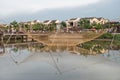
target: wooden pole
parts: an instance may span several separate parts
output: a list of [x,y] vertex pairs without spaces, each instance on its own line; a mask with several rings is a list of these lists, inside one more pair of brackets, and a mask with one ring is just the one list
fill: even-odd
[[24,40],[23,39],[23,35],[21,35],[22,43]]
[[1,35],[1,44],[5,43],[4,42],[4,37],[5,36]]
[[0,34],[1,38],[1,45],[3,49],[3,53],[5,53],[5,49],[4,42],[4,35],[2,34],[1,36]]
[[15,34],[15,42],[17,42],[17,39],[16,41],[17,37]]

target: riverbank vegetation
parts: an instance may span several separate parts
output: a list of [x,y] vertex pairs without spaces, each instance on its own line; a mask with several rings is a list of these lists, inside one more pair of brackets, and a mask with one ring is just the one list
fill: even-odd
[[[79,47],[94,51],[98,53],[102,53],[103,49],[105,51],[111,49],[115,50],[119,50],[120,48],[120,34],[104,33],[106,34],[104,34],[98,38],[97,39],[99,40],[94,40],[84,43],[80,44]],[[107,42],[107,40],[108,40],[108,41]]]
[[[113,33],[115,34],[110,33],[106,33],[104,34],[97,39],[104,39],[102,40],[106,39],[110,39],[113,40],[114,44],[118,45],[120,45],[120,34],[117,34]],[[119,44],[117,44],[117,43],[118,43]]]

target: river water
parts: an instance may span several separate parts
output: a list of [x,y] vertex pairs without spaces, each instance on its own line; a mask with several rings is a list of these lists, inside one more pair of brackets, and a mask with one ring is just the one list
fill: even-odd
[[[67,47],[69,46],[46,46],[44,47],[40,45],[42,44],[36,43],[27,43],[29,44],[15,45],[7,45],[5,48],[5,53],[0,52],[0,80],[120,80],[120,50],[113,50],[115,49],[106,50],[102,53],[98,54],[98,52],[93,54],[88,54],[91,53],[89,50],[85,49],[75,46]],[[2,52],[2,48],[1,46],[1,50]]]

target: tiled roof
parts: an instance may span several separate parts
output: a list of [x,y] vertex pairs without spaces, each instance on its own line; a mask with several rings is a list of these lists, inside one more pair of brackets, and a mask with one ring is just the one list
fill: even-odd
[[57,20],[52,20],[51,22],[55,23]]
[[78,18],[72,18],[69,20],[76,20]]
[[86,17],[84,18],[80,18],[83,19],[93,19],[97,17]]
[[43,23],[46,23],[50,21],[51,20],[47,20],[43,21]]

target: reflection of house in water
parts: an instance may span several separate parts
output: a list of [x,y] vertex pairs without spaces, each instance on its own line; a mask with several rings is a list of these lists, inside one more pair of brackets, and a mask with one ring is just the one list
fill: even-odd
[[[61,54],[63,52],[68,52],[72,54],[85,55],[83,56],[91,55],[95,55],[104,53],[106,50],[103,46],[102,44],[102,46],[98,44],[96,44],[93,40],[93,45],[91,42],[91,44],[89,43],[85,44],[85,43],[75,46],[77,45],[70,45],[66,44],[68,43],[67,40],[65,42],[61,42],[62,40],[64,41],[63,39],[61,40],[60,38],[60,43],[57,39],[57,41],[53,40],[54,41],[56,42],[50,42],[51,45],[46,46],[41,43],[33,43],[23,44],[21,45],[20,43],[20,47],[18,46],[16,46],[12,47],[11,51],[7,51],[10,52],[11,57],[14,61],[16,64],[16,62],[19,63],[24,62],[24,61],[37,53],[41,54],[42,53],[57,53]],[[78,39],[76,39],[72,41],[68,44],[70,44],[72,44],[70,43],[76,41],[79,42],[76,40],[80,40]],[[50,41],[49,39],[48,41]],[[18,45],[17,43],[16,45]],[[24,50],[25,48],[25,52]],[[26,50],[27,48],[27,52]],[[68,40],[69,42],[69,39]]]
[[14,62],[17,64],[21,63],[25,60],[32,55],[32,53],[27,51],[26,49],[27,49],[29,45],[25,44],[10,44],[9,46],[9,44],[5,46],[10,49],[6,49],[6,51],[10,53],[9,54],[10,57],[13,61]]
[[[52,59],[52,54],[55,55],[60,55],[65,52],[68,52],[72,54],[85,55],[83,56],[92,55],[96,55],[99,53],[96,51],[97,52],[93,51],[91,53],[89,49],[81,48],[83,47],[73,46],[66,46],[68,45],[62,46],[57,45],[51,46],[43,46],[42,44],[36,43],[31,43],[29,44],[18,46],[17,45],[11,48],[10,51],[8,51],[13,61],[18,64],[22,63],[29,59],[32,59],[33,56],[42,57],[41,56],[45,57],[49,59],[48,57],[51,57]],[[56,62],[59,62],[58,58],[56,58]],[[33,58],[35,59],[37,57]]]
[[12,59],[14,63],[18,64],[22,63],[32,56],[36,53],[38,52],[36,51],[38,51],[44,46],[42,44],[36,43],[38,44],[34,43],[30,43],[26,44],[10,44],[6,45],[7,49],[9,47],[11,48],[6,51],[9,52],[9,55],[11,59]]
[[61,52],[66,51],[70,52],[74,54],[85,55],[85,56],[88,55],[95,55],[100,54],[105,52],[105,50],[103,49],[98,49],[95,51],[96,50],[91,51],[91,48],[90,50],[83,48],[75,46],[59,46],[55,45],[57,46],[47,46],[43,48],[39,49],[39,50],[43,52],[43,51],[48,52]]

